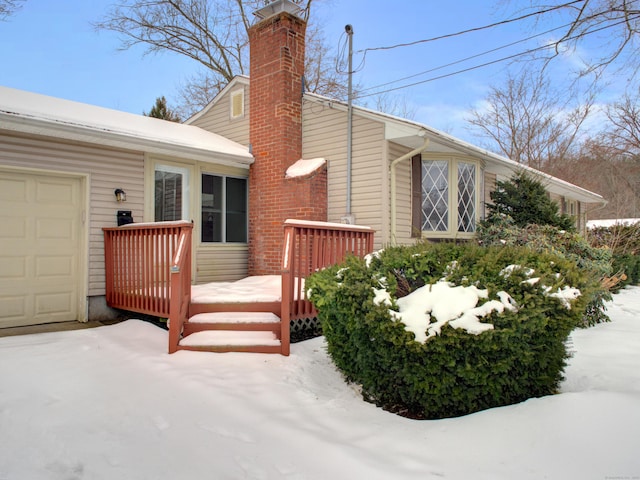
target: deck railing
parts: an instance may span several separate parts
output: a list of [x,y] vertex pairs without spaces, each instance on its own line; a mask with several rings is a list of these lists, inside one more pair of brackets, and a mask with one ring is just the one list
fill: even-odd
[[[286,220],[284,227],[285,236],[282,259],[282,318],[292,320],[316,317],[317,313],[309,300],[307,300],[304,281],[311,274],[328,266],[338,263],[350,254],[362,257],[373,251],[374,230],[368,227],[321,222],[313,222],[293,220]],[[282,321],[282,330],[283,354],[289,355],[289,322]]]
[[190,288],[191,277],[190,268],[191,237],[193,226],[190,222],[159,222],[151,224],[132,224],[120,227],[104,228],[106,293],[107,304],[111,307],[166,318],[170,317],[171,291],[171,280],[170,269],[174,264],[175,256],[180,245],[189,245],[186,250],[189,257],[187,268],[188,272],[183,275]]
[[177,349],[184,323],[188,320],[189,310],[191,302],[191,229],[181,231],[176,250],[170,269],[170,283],[171,287],[170,302],[169,327],[169,353],[174,353]]

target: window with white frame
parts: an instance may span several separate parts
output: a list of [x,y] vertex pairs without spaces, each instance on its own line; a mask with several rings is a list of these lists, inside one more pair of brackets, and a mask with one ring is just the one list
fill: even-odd
[[423,159],[417,156],[414,160],[414,190],[416,194],[413,200],[419,202],[414,209],[414,229],[426,236],[442,237],[451,236],[471,236],[475,231],[478,217],[479,167],[477,162],[453,158],[431,159]]
[[154,191],[154,218],[155,222],[162,221],[188,220],[189,216],[189,169],[171,165],[156,164],[155,168]]
[[206,243],[216,242],[223,243],[246,243],[248,235],[248,186],[246,178],[218,175],[203,173],[201,197],[202,201],[201,212],[201,242]]

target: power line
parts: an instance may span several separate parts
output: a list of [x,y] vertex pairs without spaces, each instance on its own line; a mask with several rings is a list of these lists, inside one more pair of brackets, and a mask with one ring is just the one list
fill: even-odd
[[[409,84],[388,89],[372,93],[361,95],[357,94],[355,98],[364,98],[389,92],[411,87],[418,85],[464,73],[515,58],[546,49],[553,48],[553,44],[545,45],[531,49],[488,62],[445,74]],[[565,41],[570,41],[613,27],[626,23],[631,20],[640,18],[640,14],[636,14],[619,22],[605,26],[601,28],[592,30],[566,38]]]
[[570,26],[571,24],[569,23],[523,39],[476,54],[463,58],[459,60],[442,65],[414,74],[381,84],[361,89],[360,92],[363,92],[382,87],[413,78],[452,66],[501,50],[536,38]]
[[488,25],[473,28],[457,32],[420,40],[388,46],[369,48],[357,51],[357,53],[365,53],[371,51],[388,50],[403,47],[412,46],[418,44],[436,41],[478,31],[479,31],[507,24],[535,16],[540,15],[586,1],[587,0],[575,0],[563,4],[534,12],[518,17],[512,19],[504,20]]

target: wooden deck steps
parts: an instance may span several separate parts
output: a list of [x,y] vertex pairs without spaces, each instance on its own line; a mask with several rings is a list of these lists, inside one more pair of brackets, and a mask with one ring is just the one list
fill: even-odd
[[284,233],[281,267],[275,274],[215,284],[211,287],[192,284],[192,234],[194,225],[190,222],[159,222],[104,228],[106,296],[107,304],[112,307],[169,319],[168,352],[172,353],[183,349],[221,352],[232,351],[290,354],[290,326],[292,322],[313,318],[317,312],[306,296],[304,281],[311,274],[326,267],[340,262],[348,255],[364,256],[373,250],[374,231],[370,227],[300,220],[286,220],[283,225]]
[[219,352],[244,352],[267,353],[281,353],[281,341],[273,331],[241,331],[219,330],[205,330],[196,332],[182,338],[179,343],[179,349],[188,350]]
[[[212,312],[196,313],[183,324],[182,338],[178,345],[178,349],[184,349],[204,351],[225,352],[235,351],[265,353],[281,353],[281,318],[273,312],[261,311],[214,311]],[[204,307],[200,305],[195,311],[201,311]]]

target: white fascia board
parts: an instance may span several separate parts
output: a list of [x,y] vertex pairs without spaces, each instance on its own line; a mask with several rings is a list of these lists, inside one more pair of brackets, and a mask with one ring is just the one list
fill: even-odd
[[153,138],[146,138],[139,136],[103,130],[75,124],[70,124],[16,115],[0,112],[0,124],[2,129],[27,134],[44,136],[118,148],[179,157],[180,158],[210,163],[247,168],[253,163],[254,159],[251,154],[235,154],[206,149],[177,143],[167,142]]

